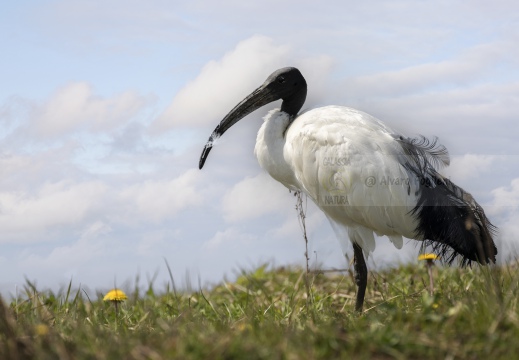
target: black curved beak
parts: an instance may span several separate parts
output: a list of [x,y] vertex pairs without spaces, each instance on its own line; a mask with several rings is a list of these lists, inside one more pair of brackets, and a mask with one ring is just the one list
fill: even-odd
[[202,169],[209,154],[209,153],[213,146],[215,140],[222,136],[227,130],[240,120],[255,110],[273,101],[280,99],[280,96],[275,94],[268,86],[267,81],[264,84],[255,90],[232,109],[223,119],[210,136],[202,152],[199,163],[199,169]]

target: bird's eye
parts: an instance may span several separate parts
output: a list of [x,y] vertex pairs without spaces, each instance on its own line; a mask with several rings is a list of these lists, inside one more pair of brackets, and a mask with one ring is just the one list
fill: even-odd
[[283,83],[285,82],[285,78],[283,76],[279,76],[277,80],[278,80],[278,82],[282,84]]

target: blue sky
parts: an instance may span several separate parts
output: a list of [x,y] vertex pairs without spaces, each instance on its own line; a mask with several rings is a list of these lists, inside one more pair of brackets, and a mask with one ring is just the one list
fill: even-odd
[[[513,1],[324,1],[228,1],[212,2],[47,0],[5,3],[0,12],[0,188],[0,292],[13,295],[27,277],[43,287],[57,288],[71,279],[76,286],[105,290],[115,284],[130,284],[138,274],[143,279],[157,275],[158,285],[169,279],[164,263],[167,258],[178,284],[186,283],[185,276],[211,283],[268,260],[278,265],[302,263],[304,248],[291,194],[262,172],[253,154],[255,135],[269,106],[250,115],[222,138],[202,172],[197,169],[198,158],[208,135],[223,116],[275,69],[288,65],[300,67],[310,87],[305,108],[331,104],[352,106],[376,116],[395,129],[410,135],[438,136],[451,152],[452,166],[445,173],[474,195],[500,229],[499,241],[503,250],[513,247],[519,233],[519,150],[518,139],[519,79],[519,5]],[[309,203],[308,225],[313,262],[327,268],[345,266],[340,248],[325,217]],[[401,251],[394,250],[387,239],[381,238],[370,261],[370,267],[413,260],[418,250],[410,240]]]

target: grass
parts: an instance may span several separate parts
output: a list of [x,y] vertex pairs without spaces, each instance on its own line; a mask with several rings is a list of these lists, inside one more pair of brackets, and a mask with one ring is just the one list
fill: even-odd
[[128,300],[120,304],[117,314],[112,303],[102,301],[103,294],[98,294],[97,299],[89,299],[83,291],[69,288],[57,294],[48,291],[40,292],[30,282],[26,284],[25,295],[8,303],[0,301],[0,359],[300,359],[323,359],[344,358],[367,359],[392,359],[419,358],[448,359],[515,358],[519,352],[519,317],[518,300],[519,268],[515,266],[485,269],[434,268],[435,294],[431,297],[428,292],[428,275],[424,264],[415,264],[378,272],[370,272],[364,313],[360,316],[354,313],[355,286],[351,274],[310,274],[310,299],[305,288],[305,270],[296,268],[269,269],[266,265],[242,275],[233,283],[223,283],[211,288],[192,293],[164,290],[160,294],[151,287],[145,294],[129,293]]

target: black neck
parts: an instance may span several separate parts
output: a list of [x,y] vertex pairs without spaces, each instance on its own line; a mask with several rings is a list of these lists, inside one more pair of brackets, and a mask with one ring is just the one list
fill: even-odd
[[307,93],[307,87],[305,83],[298,91],[287,97],[283,99],[281,110],[289,114],[291,118],[295,117],[302,107],[305,101]]

